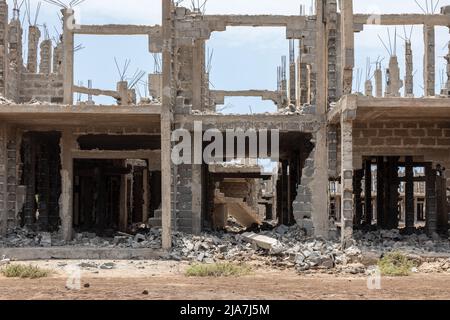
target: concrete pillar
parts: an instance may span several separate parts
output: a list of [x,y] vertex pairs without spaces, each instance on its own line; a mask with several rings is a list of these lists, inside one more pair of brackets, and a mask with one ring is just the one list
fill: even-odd
[[51,73],[52,63],[52,42],[49,38],[48,40],[43,40],[40,46],[40,62],[39,73],[47,75]]
[[361,225],[362,219],[363,210],[361,194],[362,192],[362,179],[364,174],[364,170],[358,169],[360,170],[354,170],[353,182],[353,186],[354,202],[355,210],[354,223],[357,228]]
[[[322,125],[314,134],[314,172],[311,184],[311,194],[312,218],[314,226],[314,232],[316,236],[329,237],[329,232],[328,205],[329,201],[328,156],[327,131],[326,125]],[[317,94],[315,98],[316,109],[317,114],[323,115],[327,112],[328,100],[327,72],[328,68],[327,59],[326,30],[323,22],[325,17],[324,6],[324,0],[316,0],[316,52],[316,90]]]
[[425,25],[424,28],[424,92],[424,96],[435,96],[435,26],[429,26]]
[[0,236],[6,235],[7,231],[8,214],[7,211],[7,174],[6,170],[7,160],[7,144],[6,127],[4,124],[0,124]]
[[122,176],[121,174],[120,194],[120,198],[119,223],[119,230],[123,232],[127,232],[128,226],[128,176],[127,174],[123,174]]
[[129,97],[128,92],[129,94],[128,86],[128,82],[126,81],[121,81],[117,83],[117,91],[119,95],[120,99],[118,102],[119,105],[128,105],[130,104]]
[[414,80],[413,71],[414,73],[413,55],[411,43],[410,39],[405,42],[405,93],[405,97],[414,97]]
[[19,19],[14,19],[10,22],[9,29],[9,61],[14,67],[17,72],[21,72],[23,67],[23,47],[22,42],[23,34],[23,30]]
[[384,217],[385,215],[385,166],[384,157],[377,157],[377,222],[378,228],[383,228],[385,221]]
[[161,190],[162,196],[162,245],[163,249],[170,249],[172,246],[172,206],[171,201],[172,197],[171,193],[172,189],[171,150],[171,122],[173,90],[171,86],[172,74],[172,38],[172,0],[162,0],[162,16],[163,38],[164,40],[162,57],[163,63],[163,91],[161,117],[161,164],[162,186]]
[[415,219],[414,196],[414,185],[413,158],[409,156],[405,158],[406,163],[405,166],[405,180],[406,178],[405,187],[405,226],[407,233],[413,233],[415,226]]
[[142,173],[143,181],[143,222],[148,224],[149,214],[149,172],[148,168],[144,168]]
[[28,37],[28,52],[27,69],[29,73],[37,73],[37,63],[38,51],[39,41],[41,36],[41,32],[37,26],[29,26]]
[[1,1],[0,4],[0,44],[1,42],[0,49],[0,95],[6,96],[6,91],[9,67],[8,54],[8,49],[6,43],[7,43],[8,25],[8,6],[6,1]]
[[63,60],[63,43],[61,42],[60,41],[54,49],[53,54],[53,73],[56,74],[61,74],[62,70]]
[[400,90],[403,86],[403,82],[400,78],[400,71],[397,56],[391,56],[390,58],[389,65],[389,69],[387,69],[387,78],[386,93],[386,97],[400,97]]
[[371,226],[373,218],[372,192],[372,159],[368,159],[365,163],[365,223],[367,226]]
[[425,167],[426,183],[426,228],[427,232],[430,236],[437,231],[437,209],[436,186],[436,170],[432,168],[432,164],[430,164]]
[[386,201],[387,207],[386,214],[387,212],[387,229],[394,229],[398,228],[399,220],[399,209],[398,205],[399,199],[399,194],[398,189],[399,189],[398,166],[398,157],[388,157],[388,180],[389,178],[388,187],[388,201]]
[[354,32],[353,9],[353,0],[340,0],[341,18],[341,38],[342,70],[341,76],[342,82],[343,94],[351,94],[352,90],[354,61]]
[[341,197],[342,201],[341,210],[341,238],[343,246],[346,247],[351,244],[353,233],[354,208],[353,193],[353,137],[352,122],[346,120],[342,116],[341,123]]
[[195,40],[194,43],[192,59],[193,59],[192,64],[192,79],[193,101],[192,99],[193,110],[203,110],[204,105],[202,97],[203,93],[203,77],[205,70],[204,66],[205,62],[205,44],[204,40]]
[[378,99],[379,98],[383,97],[383,81],[382,76],[383,78],[382,72],[381,65],[380,67],[377,63],[377,68],[376,68],[374,76],[375,80],[375,95]]
[[202,165],[196,164],[192,164],[192,184],[191,188],[192,192],[192,230],[193,234],[197,234],[197,235],[201,233],[202,225],[203,198],[202,181]]
[[73,104],[73,95],[74,73],[74,34],[73,29],[75,24],[74,13],[73,9],[69,8],[61,10],[63,17],[63,65],[62,69],[63,71],[64,87],[63,85],[64,93],[64,104],[71,105]]
[[72,150],[74,139],[73,135],[70,130],[64,130],[61,137],[60,147],[61,149],[61,194],[59,203],[62,232],[64,240],[68,241],[72,240],[73,234],[73,163]]
[[372,81],[370,80],[366,80],[365,83],[365,95],[369,97],[372,97],[373,95],[373,88]]

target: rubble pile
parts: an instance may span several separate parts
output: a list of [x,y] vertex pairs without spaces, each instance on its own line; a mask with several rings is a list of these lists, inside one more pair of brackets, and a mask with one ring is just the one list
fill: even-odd
[[404,252],[417,254],[432,253],[450,253],[450,239],[440,238],[437,234],[430,238],[423,232],[410,235],[402,235],[399,230],[395,229],[393,230],[382,230],[370,232],[355,231],[354,236],[357,245],[362,251],[375,250],[378,252],[383,253],[395,250]]
[[[290,227],[281,225],[269,231],[236,233],[212,232],[195,235],[173,232],[173,249],[164,257],[171,260],[184,260],[201,263],[212,263],[220,261],[245,262],[254,262],[281,268],[294,268],[300,272],[311,270],[331,270],[353,274],[366,273],[366,267],[375,265],[384,253],[392,251],[401,251],[420,262],[419,271],[429,272],[433,271],[443,272],[450,271],[450,256],[446,259],[441,257],[450,252],[450,241],[446,239],[432,239],[423,234],[403,235],[397,230],[386,230],[364,233],[359,231],[355,232],[355,241],[353,246],[343,250],[339,241],[332,241],[316,238],[307,237],[304,231],[297,225]],[[0,238],[0,247],[35,247],[66,246],[112,248],[140,248],[161,249],[161,230],[156,228],[131,235],[118,232],[113,238],[101,238],[92,233],[85,232],[76,234],[73,241],[68,242],[62,241],[59,233],[34,232],[26,229],[16,228],[9,231],[8,237]]]

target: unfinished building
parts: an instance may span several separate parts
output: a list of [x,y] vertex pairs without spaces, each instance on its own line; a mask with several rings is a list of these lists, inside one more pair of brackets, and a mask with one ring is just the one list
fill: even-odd
[[[37,26],[29,26],[27,62],[22,55],[22,25],[17,13],[10,19],[7,1],[0,0],[0,93],[4,98],[0,108],[0,234],[6,234],[9,227],[20,226],[42,231],[60,231],[65,240],[73,239],[74,232],[90,231],[106,237],[117,231],[128,232],[135,222],[163,228],[163,248],[170,248],[172,230],[198,234],[204,230],[226,227],[228,217],[232,215],[239,224],[249,226],[271,219],[279,224],[298,224],[311,236],[332,237],[339,229],[343,245],[351,244],[353,229],[402,229],[407,233],[424,226],[429,235],[448,232],[448,180],[445,168],[450,166],[450,69],[447,65],[447,85],[440,93],[435,91],[435,26],[450,27],[450,7],[443,7],[440,14],[383,14],[375,19],[370,15],[354,13],[352,0],[316,0],[314,15],[210,15],[176,5],[170,0],[162,0],[162,24],[152,26],[130,25],[78,25],[74,19],[74,9],[68,7],[61,10],[63,19],[61,41],[55,46],[42,35]],[[213,32],[222,32],[233,26],[266,27],[283,27],[291,44],[290,61],[278,69],[278,88],[274,91],[260,90],[227,91],[210,89],[205,44]],[[74,85],[74,39],[75,35],[143,35],[149,37],[149,52],[162,55],[162,71],[148,75],[152,99],[136,100],[136,92],[128,82],[121,80],[113,90],[98,89]],[[411,65],[406,66],[406,75],[401,75],[396,55],[391,56],[387,71],[377,66],[374,83],[366,81],[364,93],[353,94],[355,59],[355,34],[372,24],[387,25],[421,25],[424,29],[424,97],[414,97]],[[262,172],[257,159],[247,159],[240,165],[230,165],[225,157],[218,162],[173,163],[171,155],[174,144],[172,133],[179,128],[192,133],[193,140],[210,129],[223,133],[231,129],[278,132],[279,148],[277,154],[267,154],[278,170],[269,174]],[[218,112],[216,106],[232,96],[249,96],[274,101],[279,111],[271,114],[231,115]],[[117,105],[96,105],[91,102],[74,103],[75,93],[110,96],[117,100]],[[203,156],[205,145],[196,145],[191,157]],[[245,157],[253,144],[259,144],[260,135],[256,140],[246,139]],[[299,55],[295,57],[292,48],[299,44]],[[406,55],[411,56],[411,46],[407,46]],[[383,93],[383,72],[387,79]]]

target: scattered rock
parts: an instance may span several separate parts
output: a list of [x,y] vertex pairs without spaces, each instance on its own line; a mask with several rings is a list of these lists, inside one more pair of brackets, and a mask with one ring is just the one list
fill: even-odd
[[114,269],[116,265],[114,264],[116,263],[110,262],[106,262],[108,263],[104,263],[98,268],[105,270],[109,270]]

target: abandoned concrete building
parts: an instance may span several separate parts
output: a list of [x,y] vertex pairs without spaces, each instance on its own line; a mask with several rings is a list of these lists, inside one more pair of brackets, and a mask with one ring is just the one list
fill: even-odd
[[[128,232],[133,224],[140,223],[162,228],[162,247],[168,249],[171,245],[171,235],[174,230],[197,234],[205,230],[226,228],[228,216],[232,216],[239,225],[248,226],[270,220],[286,225],[299,224],[308,234],[328,238],[339,230],[343,244],[351,242],[354,229],[401,229],[407,233],[423,227],[429,235],[448,232],[450,183],[445,168],[450,167],[450,65],[447,65],[447,83],[442,92],[436,92],[435,26],[450,28],[450,7],[442,7],[439,14],[382,14],[375,19],[371,15],[354,13],[352,0],[316,0],[313,15],[210,15],[176,5],[170,0],[162,0],[162,25],[78,25],[74,18],[74,8],[62,8],[62,36],[56,46],[34,25],[29,25],[26,62],[22,54],[22,24],[15,9],[11,19],[7,1],[0,0],[0,93],[3,97],[0,107],[0,235],[6,234],[9,228],[19,226],[41,231],[60,231],[66,241],[72,239],[75,232],[90,231],[106,236],[117,231]],[[299,56],[291,56],[278,71],[278,87],[276,91],[258,90],[231,91],[210,89],[206,61],[205,44],[213,32],[223,32],[231,26],[266,27],[283,27],[292,46],[298,45]],[[151,99],[137,100],[135,91],[127,81],[120,81],[115,89],[99,89],[74,85],[74,40],[77,35],[143,35],[149,37],[149,52],[162,55],[162,71],[148,75]],[[256,159],[248,159],[238,166],[224,163],[176,164],[171,160],[173,130],[182,128],[196,134],[194,122],[202,122],[202,131],[213,129],[223,132],[230,129],[279,131],[279,151],[277,157],[269,155],[277,169],[269,174],[263,173]],[[391,26],[418,25],[424,29],[424,93],[422,97],[414,97],[411,46],[406,46],[406,75],[401,74],[396,55],[391,55],[387,71],[377,66],[374,83],[366,81],[364,93],[354,93],[355,34],[372,24]],[[255,96],[275,102],[279,112],[243,115],[223,114],[216,109],[227,96]],[[117,99],[117,105],[97,105],[92,102],[92,95],[105,95]],[[90,95],[88,102],[74,103],[76,93]]]

